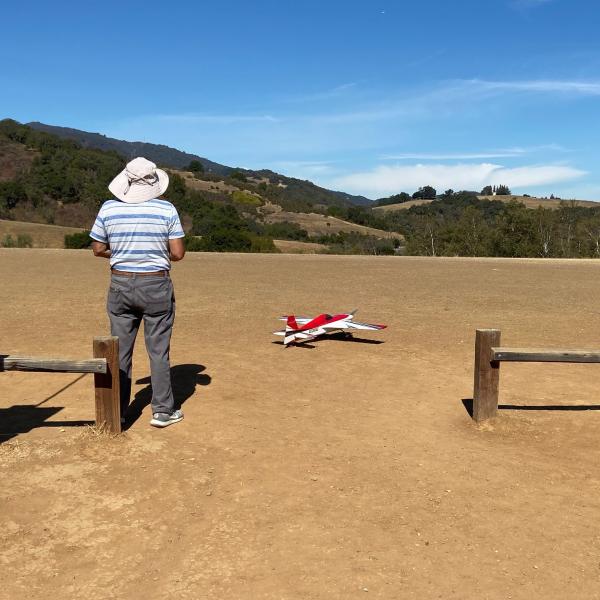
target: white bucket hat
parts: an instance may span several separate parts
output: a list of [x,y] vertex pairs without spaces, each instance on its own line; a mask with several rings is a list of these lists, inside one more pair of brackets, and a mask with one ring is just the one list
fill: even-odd
[[165,192],[169,184],[169,178],[166,172],[156,167],[156,164],[142,157],[137,157],[128,163],[125,169],[114,178],[108,187],[111,193],[120,200],[127,203],[139,203],[159,197]]

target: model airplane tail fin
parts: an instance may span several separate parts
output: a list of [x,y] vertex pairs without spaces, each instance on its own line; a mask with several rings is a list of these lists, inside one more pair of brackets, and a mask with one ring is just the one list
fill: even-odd
[[290,315],[288,316],[287,317],[287,324],[286,329],[298,330],[299,328],[294,315]]
[[300,328],[296,320],[294,315],[288,315],[287,319],[285,332],[284,343],[286,345],[296,340],[296,334]]

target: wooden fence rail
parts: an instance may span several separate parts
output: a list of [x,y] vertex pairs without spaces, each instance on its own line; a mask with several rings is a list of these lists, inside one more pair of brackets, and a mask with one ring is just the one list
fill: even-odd
[[497,416],[499,389],[500,362],[551,362],[574,363],[600,363],[600,350],[567,349],[512,348],[500,346],[501,331],[496,329],[476,329],[473,407],[473,419],[478,423]]
[[110,432],[121,433],[120,408],[119,363],[119,342],[117,337],[109,337],[95,337],[93,343],[93,359],[81,360],[72,360],[53,358],[43,358],[9,355],[0,355],[0,371],[54,372],[75,373],[94,373],[96,425],[104,427]]
[[42,372],[88,373],[97,373],[106,374],[107,370],[107,362],[104,358],[85,360],[70,360],[51,358],[42,358],[8,355],[9,356],[2,355],[0,358],[0,372],[14,370],[19,371]]

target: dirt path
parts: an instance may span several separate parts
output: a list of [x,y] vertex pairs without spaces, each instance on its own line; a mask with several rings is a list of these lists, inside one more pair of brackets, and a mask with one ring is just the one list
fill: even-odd
[[[124,435],[112,440],[80,424],[94,417],[90,376],[0,373],[0,598],[8,600],[60,598],[231,599],[531,599],[600,598],[600,535],[594,522],[600,508],[598,365],[503,365],[501,404],[553,408],[588,407],[594,410],[502,410],[495,424],[477,429],[460,401],[471,397],[474,328],[500,327],[505,345],[600,347],[600,262],[194,254],[174,268],[178,312],[172,354],[178,397],[184,401],[185,422],[160,432],[149,427],[148,383],[135,384],[136,404],[144,413]],[[0,352],[90,356],[92,335],[106,333],[104,306],[107,265],[83,251],[1,250],[0,259],[2,326]],[[324,340],[309,348],[283,348],[273,342],[277,314],[344,310],[360,307],[359,318],[389,324],[387,331],[363,336],[383,344]],[[148,367],[141,345],[136,353],[135,378],[146,382]]]

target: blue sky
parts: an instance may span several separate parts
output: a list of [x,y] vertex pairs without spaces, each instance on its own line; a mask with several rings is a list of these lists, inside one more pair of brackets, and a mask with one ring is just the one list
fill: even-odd
[[600,199],[600,6],[597,0],[375,0],[224,1],[218,2],[48,2],[10,3],[2,9],[3,34],[0,38],[0,116],[98,131],[117,138],[167,144],[233,166],[271,169],[330,187],[375,198],[431,184],[438,189],[480,189],[483,185],[504,183],[521,193]]

